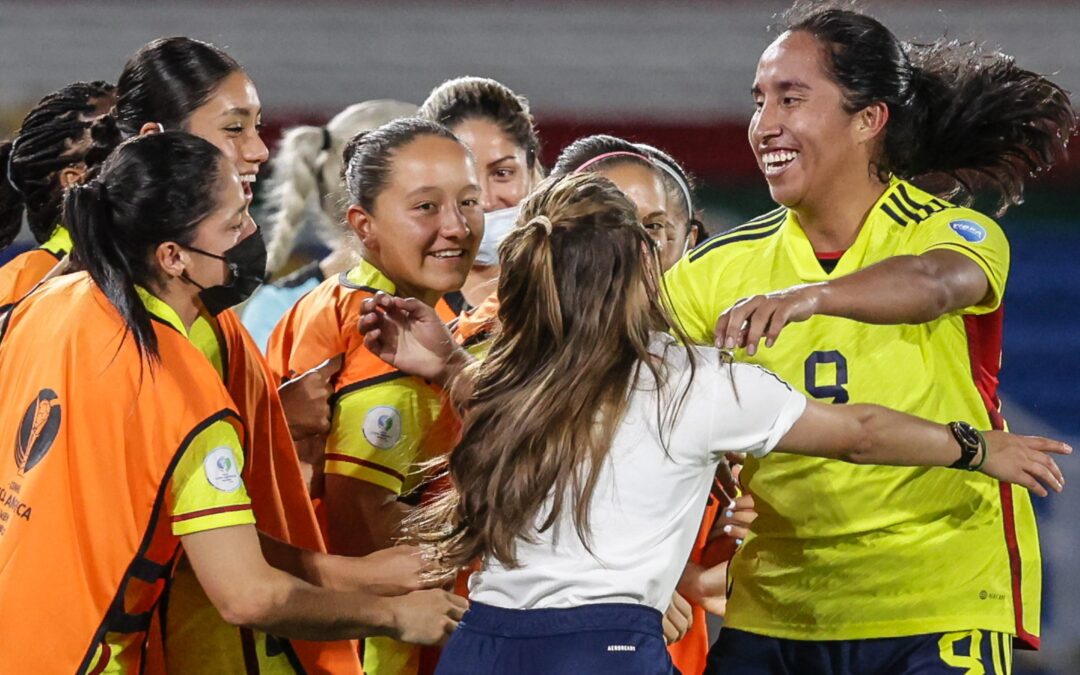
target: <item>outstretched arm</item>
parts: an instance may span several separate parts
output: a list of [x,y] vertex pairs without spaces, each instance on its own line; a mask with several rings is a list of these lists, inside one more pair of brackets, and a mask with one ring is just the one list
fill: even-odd
[[467,601],[440,590],[426,590],[390,598],[359,591],[344,592],[319,588],[269,565],[263,557],[258,536],[252,524],[207,530],[183,536],[182,545],[204,591],[224,619],[231,624],[252,627],[284,637],[314,640],[348,639],[373,635],[388,635],[400,640],[420,644],[436,644],[454,629],[465,609]]
[[726,348],[745,347],[750,355],[755,354],[759,342],[764,338],[766,347],[772,346],[786,325],[807,320],[815,315],[835,316],[871,324],[917,324],[929,322],[945,314],[983,303],[992,292],[989,280],[981,267],[965,255],[949,250],[933,250],[924,254],[892,257],[848,275],[826,282],[797,286],[773,293],[743,299],[724,312],[717,321],[715,332],[717,346]]
[[[840,459],[854,463],[911,466],[950,466],[960,458],[961,449],[947,426],[875,405],[831,405],[809,400],[804,412],[776,447],[776,451]],[[985,432],[985,450],[974,458],[974,465],[982,464],[981,471],[1000,480],[1020,485],[1041,496],[1048,496],[1044,484],[1059,493],[1064,487],[1064,477],[1050,454],[1069,454],[1073,450],[1066,444],[1040,437],[1015,435],[1000,431]]]

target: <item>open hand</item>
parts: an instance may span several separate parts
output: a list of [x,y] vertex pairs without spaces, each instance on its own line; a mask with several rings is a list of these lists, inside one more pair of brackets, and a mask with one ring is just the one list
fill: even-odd
[[817,313],[823,292],[823,284],[806,284],[767,294],[753,296],[739,301],[722,313],[717,322],[714,332],[716,347],[726,349],[745,348],[748,355],[755,355],[759,341],[765,339],[765,347],[772,347],[785,325],[805,321]]
[[1057,492],[1062,492],[1064,485],[1064,476],[1050,454],[1071,454],[1072,448],[1066,444],[1042,437],[1016,435],[1001,431],[990,431],[985,433],[987,457],[981,469],[982,472],[1003,481],[1023,486],[1040,496],[1045,497],[1049,495],[1044,485]]
[[361,315],[358,327],[367,349],[387,363],[404,372],[443,384],[450,373],[450,364],[463,350],[458,346],[447,328],[433,308],[414,298],[400,298],[379,292],[372,298],[365,299],[361,305]]

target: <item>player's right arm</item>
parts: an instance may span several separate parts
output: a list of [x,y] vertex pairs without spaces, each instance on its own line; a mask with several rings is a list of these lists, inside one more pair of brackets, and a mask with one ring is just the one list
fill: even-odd
[[995,310],[1001,303],[1009,267],[1009,247],[1003,231],[993,220],[966,208],[941,212],[919,226],[907,244],[908,254],[891,257],[847,275],[824,282],[801,285],[743,299],[726,309],[715,323],[716,346],[745,349],[752,356],[763,338],[770,348],[787,325],[807,320],[816,315],[833,316],[876,325],[916,324],[927,323],[949,313],[982,314]]
[[392,598],[382,597],[359,591],[345,592],[319,588],[272,567],[263,558],[257,533],[253,525],[241,525],[202,531],[183,536],[181,541],[201,586],[224,620],[233,625],[255,628],[273,634],[296,639],[319,640],[349,639],[377,635],[387,635],[402,641],[418,644],[437,644],[453,631],[468,605],[466,601],[442,590],[424,590]]

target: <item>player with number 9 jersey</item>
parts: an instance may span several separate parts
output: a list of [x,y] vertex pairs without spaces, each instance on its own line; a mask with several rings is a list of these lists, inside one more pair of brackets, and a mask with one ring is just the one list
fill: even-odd
[[[1041,566],[1034,514],[1027,491],[980,474],[924,468],[870,467],[793,455],[775,455],[759,460],[749,457],[741,481],[754,496],[760,516],[745,547],[731,563],[727,627],[780,638],[807,640],[846,640],[900,636],[976,628],[1015,635],[1033,646],[1038,644]],[[996,390],[1000,358],[1003,295],[1009,264],[1009,246],[999,226],[981,213],[949,203],[895,178],[867,216],[857,238],[828,273],[793,212],[782,207],[708,241],[678,263],[665,277],[672,309],[690,337],[709,344],[718,316],[740,299],[846,275],[889,258],[946,249],[967,257],[985,272],[991,291],[983,303],[916,325],[873,325],[821,314],[788,326],[773,346],[738,358],[765,366],[815,399],[836,403],[875,403],[940,422],[963,419],[982,429],[1003,429]]]

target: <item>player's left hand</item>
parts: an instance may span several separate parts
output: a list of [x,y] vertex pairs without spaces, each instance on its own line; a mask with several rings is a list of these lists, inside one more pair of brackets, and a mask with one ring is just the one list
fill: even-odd
[[672,594],[672,600],[663,618],[663,629],[666,643],[671,644],[683,638],[693,624],[693,610],[688,601],[677,592]]
[[716,347],[726,349],[745,348],[748,355],[754,355],[760,341],[765,338],[765,347],[772,347],[783,328],[788,324],[804,321],[816,314],[820,305],[824,289],[823,283],[796,286],[764,295],[758,295],[740,300],[720,315],[714,330]]
[[324,438],[330,429],[331,412],[328,400],[334,391],[332,381],[344,364],[344,355],[340,354],[328,359],[319,365],[282,384],[278,390],[292,438],[297,441],[311,437]]

